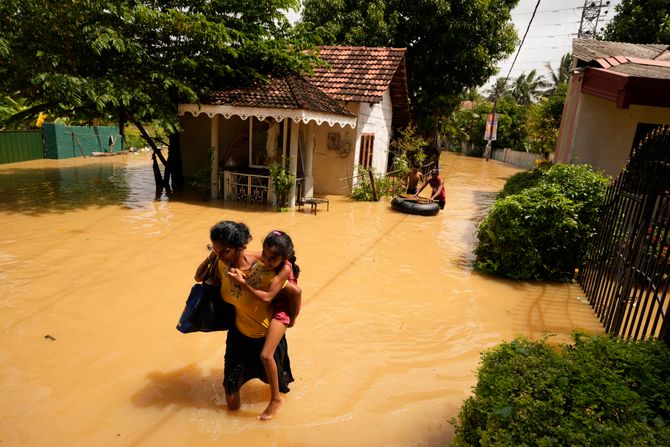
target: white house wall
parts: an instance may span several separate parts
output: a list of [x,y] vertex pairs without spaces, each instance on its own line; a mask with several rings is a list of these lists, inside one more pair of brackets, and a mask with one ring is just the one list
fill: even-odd
[[670,124],[670,109],[666,108],[631,105],[628,109],[616,108],[615,103],[587,94],[582,94],[579,114],[577,118],[569,158],[569,163],[587,163],[611,176],[617,176],[626,164],[629,157],[638,123],[663,124]]
[[390,95],[390,89],[387,88],[380,103],[373,104],[367,103],[362,103],[359,105],[358,114],[357,135],[355,149],[355,164],[358,164],[361,138],[362,134],[374,133],[374,143],[373,150],[372,165],[377,172],[384,173],[387,171],[387,166],[390,140],[392,129],[392,105]]

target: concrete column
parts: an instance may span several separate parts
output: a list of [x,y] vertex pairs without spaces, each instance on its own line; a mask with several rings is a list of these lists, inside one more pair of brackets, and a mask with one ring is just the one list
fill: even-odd
[[[297,175],[298,142],[299,136],[299,132],[300,122],[292,121],[290,126],[291,128],[290,144],[289,163],[289,172]],[[289,207],[294,207],[296,203],[296,187],[294,183],[289,194]]]
[[211,140],[212,157],[210,161],[211,163],[211,198],[218,198],[219,190],[218,166],[219,154],[219,115],[215,114],[210,120],[211,126],[211,130],[210,134]]
[[313,157],[315,146],[315,123],[309,123],[306,127],[306,145],[304,153],[304,197],[313,197],[313,178],[312,174],[313,164]]

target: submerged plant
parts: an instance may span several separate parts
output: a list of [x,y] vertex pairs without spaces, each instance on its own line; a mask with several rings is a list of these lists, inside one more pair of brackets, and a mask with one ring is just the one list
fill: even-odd
[[296,179],[296,175],[286,169],[284,159],[280,164],[275,164],[269,167],[271,181],[272,183],[272,187],[276,197],[276,208],[281,211],[288,209],[288,197],[292,187],[295,185]]

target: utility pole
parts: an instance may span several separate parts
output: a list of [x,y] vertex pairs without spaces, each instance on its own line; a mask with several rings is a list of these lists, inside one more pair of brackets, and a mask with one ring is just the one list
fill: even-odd
[[[608,8],[610,4],[609,0],[604,2],[601,0],[597,1],[585,0],[582,13],[578,34],[578,38],[589,39],[593,39],[596,37],[598,24],[602,9]],[[608,11],[606,9],[601,15],[606,15]]]

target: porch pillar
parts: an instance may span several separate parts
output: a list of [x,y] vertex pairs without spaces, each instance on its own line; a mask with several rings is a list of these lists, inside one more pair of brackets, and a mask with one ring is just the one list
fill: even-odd
[[210,138],[211,146],[211,198],[218,198],[219,192],[218,162],[219,156],[219,115],[215,113],[210,120],[211,126]]
[[304,154],[304,197],[313,197],[313,178],[312,174],[313,164],[313,156],[315,144],[315,131],[313,123],[309,123],[306,127],[306,141]]
[[[299,137],[299,131],[300,123],[292,120],[291,125],[290,145],[289,162],[289,172],[297,176],[298,141]],[[288,202],[288,207],[294,207],[296,203],[296,188],[295,181],[289,193]]]

